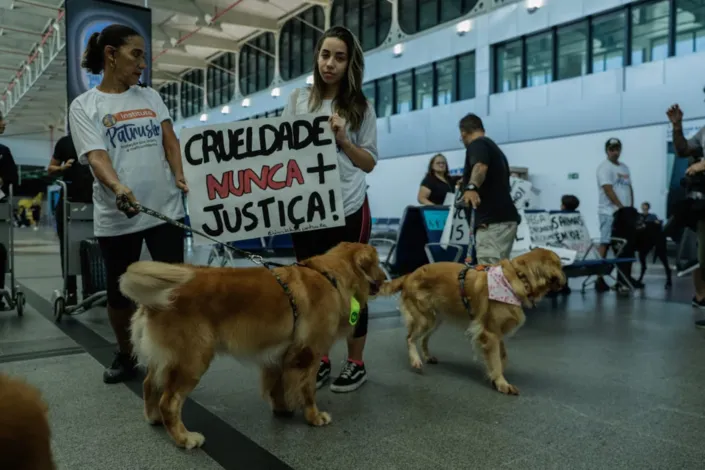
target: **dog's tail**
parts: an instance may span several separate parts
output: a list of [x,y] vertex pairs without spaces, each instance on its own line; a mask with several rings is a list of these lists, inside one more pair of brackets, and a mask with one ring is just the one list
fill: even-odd
[[120,289],[123,294],[138,304],[147,307],[167,307],[171,302],[171,295],[174,289],[190,281],[195,275],[193,268],[187,266],[150,261],[139,261],[129,266],[126,272],[120,279]]
[[407,276],[406,275],[397,278],[391,281],[386,282],[380,287],[379,295],[384,296],[390,296],[396,293],[401,291],[403,289],[403,285],[405,281]]

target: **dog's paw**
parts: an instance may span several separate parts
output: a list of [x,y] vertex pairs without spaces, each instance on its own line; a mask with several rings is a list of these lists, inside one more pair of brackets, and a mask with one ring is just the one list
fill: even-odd
[[318,427],[328,425],[332,420],[330,413],[319,411],[312,416],[308,417],[308,421],[310,425]]
[[518,388],[510,384],[506,380],[502,379],[493,382],[493,387],[501,393],[509,395],[519,395],[519,391]]
[[438,361],[437,357],[433,356],[430,356],[426,358],[426,362],[429,364],[438,364],[439,361]]
[[205,442],[205,438],[202,433],[194,432],[187,432],[184,439],[183,443],[183,447],[190,450],[197,447],[201,447]]
[[412,368],[418,371],[421,371],[423,368],[423,364],[419,357],[414,359],[411,359],[410,362]]

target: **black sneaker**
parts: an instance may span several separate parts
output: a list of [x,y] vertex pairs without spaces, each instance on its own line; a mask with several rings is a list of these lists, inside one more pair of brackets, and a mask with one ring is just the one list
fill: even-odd
[[329,361],[321,360],[317,376],[316,388],[319,389],[329,380],[331,372],[331,366]]
[[367,379],[366,371],[364,365],[359,365],[351,361],[347,361],[342,370],[340,375],[330,386],[331,391],[340,393],[351,392],[357,389],[365,383]]
[[704,298],[701,300],[697,300],[697,297],[694,296],[691,303],[693,307],[698,308],[705,309],[705,298]]
[[695,321],[695,327],[701,329],[705,329],[705,320]]
[[76,306],[78,302],[77,294],[75,293],[71,293],[67,296],[65,305],[68,306]]
[[137,374],[137,368],[136,363],[133,357],[124,353],[116,352],[115,357],[110,367],[104,371],[103,378],[104,383],[109,384],[113,384],[123,382],[134,378]]

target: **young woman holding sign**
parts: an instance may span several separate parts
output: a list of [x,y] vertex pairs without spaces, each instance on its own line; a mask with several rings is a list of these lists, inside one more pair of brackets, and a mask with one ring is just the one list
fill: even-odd
[[115,199],[126,196],[133,203],[139,202],[174,219],[184,219],[182,192],[189,191],[183,176],[181,153],[168,110],[159,94],[153,89],[139,86],[140,77],[147,66],[145,41],[136,31],[126,26],[114,24],[91,36],[83,56],[82,67],[94,74],[104,73],[100,84],[76,98],[70,105],[69,123],[80,164],[88,164],[95,178],[93,185],[94,231],[99,243],[107,274],[108,315],[117,340],[119,350],[112,364],[105,372],[103,378],[106,383],[117,383],[135,376],[135,364],[131,354],[129,328],[134,306],[119,290],[118,281],[130,264],[139,260],[144,240],[154,261],[182,263],[184,259],[184,231],[145,214],[120,212]]
[[[377,161],[377,141],[376,114],[361,90],[364,70],[364,58],[362,49],[356,37],[347,28],[335,26],[324,33],[316,45],[312,86],[295,90],[290,96],[283,115],[291,115],[324,112],[330,112],[329,122],[335,135],[338,151],[338,164],[342,186],[345,218],[345,226],[291,234],[297,259],[301,260],[324,253],[342,241],[368,243],[371,230],[371,217],[367,199],[365,174],[372,171]],[[367,379],[363,358],[363,351],[367,332],[368,310],[366,304],[361,310],[353,338],[348,340],[348,358],[339,376],[331,385],[331,390],[338,392],[348,392],[358,389]],[[331,370],[330,360],[327,355],[322,358],[317,378],[318,389],[330,378]]]

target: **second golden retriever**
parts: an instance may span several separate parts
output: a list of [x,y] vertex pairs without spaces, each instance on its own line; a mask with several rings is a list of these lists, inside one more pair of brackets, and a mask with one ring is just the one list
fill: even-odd
[[[428,345],[430,336],[444,318],[466,329],[475,344],[481,348],[490,380],[497,390],[506,394],[518,394],[518,389],[509,383],[504,376],[507,356],[504,339],[523,325],[525,318],[522,306],[530,306],[550,291],[560,289],[566,282],[559,256],[549,250],[538,248],[510,260],[503,260],[496,266],[470,268],[458,263],[441,262],[423,266],[410,274],[396,279],[383,285],[380,291],[380,295],[390,295],[401,291],[400,308],[408,328],[407,340],[409,357],[412,367],[422,369],[422,360],[428,363],[436,363],[437,359],[430,354]],[[416,342],[421,339],[421,358]]]
[[202,445],[205,439],[202,434],[188,431],[181,420],[181,410],[187,396],[196,386],[218,352],[257,362],[262,369],[262,389],[276,414],[290,415],[297,407],[303,407],[305,419],[312,425],[321,426],[331,422],[330,414],[317,409],[315,379],[321,357],[337,339],[352,334],[351,297],[356,298],[362,306],[385,279],[375,247],[357,243],[342,243],[323,255],[306,260],[302,265],[272,268],[215,268],[168,264],[144,261],[132,264],[120,280],[120,288],[125,295],[140,305],[132,320],[132,341],[136,355],[149,368],[143,390],[146,419],[153,423],[162,423],[178,446],[190,448]]

